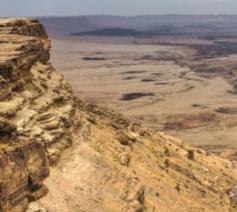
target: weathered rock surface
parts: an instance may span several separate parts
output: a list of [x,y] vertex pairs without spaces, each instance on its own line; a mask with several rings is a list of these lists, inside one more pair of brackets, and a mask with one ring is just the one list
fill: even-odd
[[[0,20],[0,163],[0,211],[48,211],[52,212],[107,211],[178,211],[237,211],[237,163],[210,155],[204,151],[190,147],[179,140],[161,133],[142,128],[139,124],[131,122],[121,115],[112,112],[106,109],[74,99],[70,88],[64,81],[62,76],[54,70],[49,61],[49,52],[50,44],[43,28],[36,20],[18,19]],[[28,207],[30,201],[34,202]],[[50,165],[50,175],[48,178]]]
[[72,132],[74,129],[73,122],[75,114],[75,108],[70,89],[63,80],[63,77],[54,70],[48,61],[50,44],[45,31],[43,27],[36,20],[16,19],[0,20],[0,171],[0,211],[23,211],[27,209],[28,201],[34,201],[47,194],[48,190],[43,184],[43,180],[49,175],[49,165],[57,162],[63,149],[71,145],[72,137]]

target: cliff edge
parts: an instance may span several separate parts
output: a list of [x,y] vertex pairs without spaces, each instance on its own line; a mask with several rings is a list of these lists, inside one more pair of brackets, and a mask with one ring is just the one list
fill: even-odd
[[43,27],[37,20],[15,19],[1,19],[0,22],[0,171],[0,211],[25,211],[28,205],[29,201],[34,201],[47,194],[48,190],[43,181],[49,174],[49,164],[53,164],[58,160],[61,151],[71,144],[72,140],[71,131],[73,131],[72,121],[75,114],[75,108],[70,89],[63,80],[63,77],[55,71],[49,62],[49,53],[50,43]]
[[49,61],[49,55],[50,43],[43,27],[37,20],[21,19],[0,19],[0,167],[0,211],[6,212],[13,211],[48,211],[52,212],[105,211],[189,211],[237,211],[237,167],[235,162],[223,159],[187,145],[173,137],[144,128],[121,115],[114,113],[107,109],[85,103],[73,97],[73,93],[61,74],[54,70]]

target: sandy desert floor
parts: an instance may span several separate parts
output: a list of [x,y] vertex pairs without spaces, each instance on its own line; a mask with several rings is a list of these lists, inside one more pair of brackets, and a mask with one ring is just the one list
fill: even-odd
[[232,48],[236,44],[234,39],[228,41],[224,40],[188,38],[157,38],[149,39],[119,38],[66,37],[66,38],[52,38],[52,56],[51,60],[55,67],[63,73],[77,96],[90,102],[102,105],[124,114],[146,126],[151,127],[159,131],[163,131],[176,136],[191,144],[213,152],[220,152],[237,149],[237,101],[235,80],[237,75],[237,51]]

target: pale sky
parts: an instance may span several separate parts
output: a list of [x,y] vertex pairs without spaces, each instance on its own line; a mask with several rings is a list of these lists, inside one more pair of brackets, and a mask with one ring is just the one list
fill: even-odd
[[0,17],[17,16],[72,16],[94,14],[123,15],[152,15],[161,14],[237,14],[237,0],[0,0]]

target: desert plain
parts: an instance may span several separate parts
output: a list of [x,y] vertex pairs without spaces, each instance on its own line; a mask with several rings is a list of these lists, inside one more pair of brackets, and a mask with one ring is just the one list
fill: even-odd
[[71,85],[76,96],[84,100],[107,107],[125,115],[131,119],[139,122],[144,126],[173,135],[193,145],[215,153],[227,154],[237,149],[237,101],[236,94],[237,40],[234,36],[162,36],[146,37],[86,36],[56,36],[51,38],[52,42],[52,47],[51,61],[55,67],[63,73],[66,79]]

